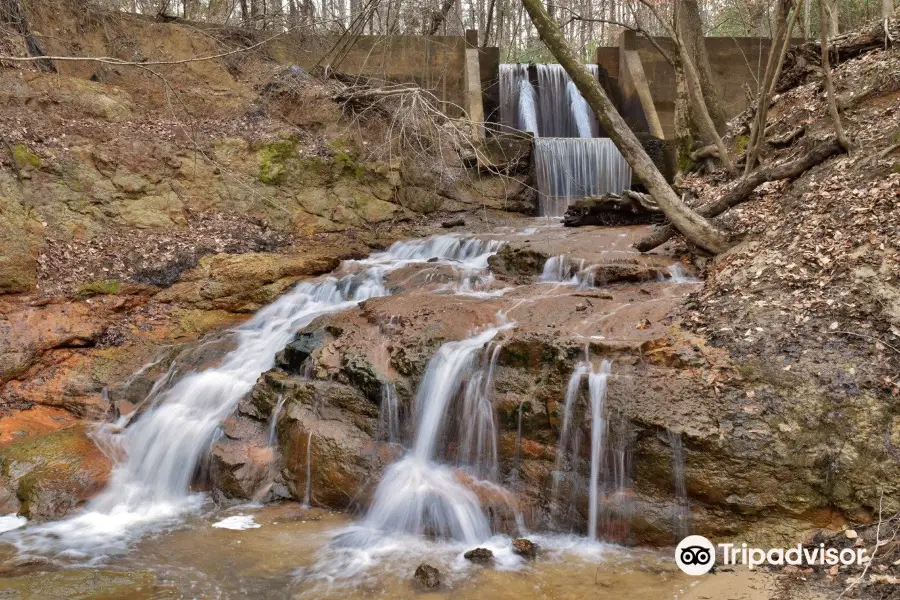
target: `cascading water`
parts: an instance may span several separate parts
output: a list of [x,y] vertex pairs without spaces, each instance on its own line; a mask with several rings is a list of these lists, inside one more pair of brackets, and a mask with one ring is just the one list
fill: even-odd
[[569,81],[567,85],[566,92],[569,100],[574,123],[579,138],[590,138],[595,137],[596,124],[596,120],[587,102],[581,94],[574,82]]
[[592,372],[588,375],[588,380],[591,411],[591,464],[589,488],[589,508],[588,535],[591,540],[597,540],[597,521],[599,505],[600,476],[601,462],[603,458],[604,443],[608,437],[607,423],[604,414],[608,377],[611,371],[611,361],[603,361],[599,370]]
[[312,445],[313,435],[310,431],[307,438],[306,455],[306,482],[303,502],[303,506],[310,507],[312,486]]
[[607,138],[539,138],[534,141],[534,152],[537,186],[539,192],[541,216],[562,216],[571,201],[578,198],[600,196],[606,193],[620,193],[631,186],[631,169],[611,140]]
[[570,448],[569,441],[574,424],[573,413],[574,403],[580,392],[582,377],[589,372],[588,364],[580,363],[575,367],[567,385],[563,411],[563,420],[560,431],[557,455],[556,466],[553,472],[553,483],[551,495],[551,511],[555,518],[559,519],[561,510],[559,499],[560,486],[563,475],[564,458],[571,452],[574,457],[577,453],[578,444],[574,444],[574,448]]
[[273,447],[276,445],[277,437],[277,424],[286,399],[284,395],[279,395],[277,402],[270,416],[268,432],[268,446]]
[[500,119],[502,124],[513,129],[520,129],[520,119],[519,100],[522,90],[522,82],[529,83],[528,64],[500,64],[499,70],[500,92]]
[[[610,429],[605,408],[608,381],[611,373],[611,361],[603,360],[598,368],[594,368],[588,359],[586,350],[585,362],[577,364],[568,382],[563,410],[556,466],[553,474],[551,496],[551,516],[557,529],[569,526],[571,503],[564,505],[560,500],[562,484],[566,478],[570,498],[576,497],[582,488],[578,482],[579,453],[581,445],[578,439],[581,429],[576,427],[575,415],[577,400],[581,397],[582,381],[586,376],[588,381],[588,417],[585,422],[590,426],[591,439],[589,461],[589,473],[587,477],[588,513],[587,534],[590,540],[598,540],[600,529],[609,530],[613,509],[617,511],[616,516],[622,516],[626,502],[623,498],[626,479],[626,434],[620,432],[618,448],[611,443]],[[570,463],[569,471],[565,470],[567,459]],[[599,527],[602,519],[604,527]]]
[[492,404],[494,371],[501,347],[500,343],[484,354],[488,362],[467,380],[458,432],[460,442],[457,459],[459,465],[473,475],[481,479],[496,481],[499,473],[496,423]]
[[506,325],[489,329],[465,340],[445,343],[429,362],[415,398],[416,429],[414,442],[410,453],[387,469],[375,492],[371,508],[360,527],[350,531],[345,538],[349,543],[367,545],[385,535],[403,534],[431,536],[475,544],[490,537],[490,525],[474,492],[459,482],[450,468],[438,463],[438,443],[442,436],[449,406],[462,390],[464,382],[470,380],[475,367],[477,356]]
[[576,286],[579,289],[586,289],[594,286],[594,274],[593,267],[589,266],[585,269],[585,261],[582,259],[577,266],[565,255],[558,255],[549,258],[545,261],[539,281],[546,283],[556,283]]
[[399,419],[399,411],[398,400],[395,387],[393,383],[387,383],[382,386],[381,393],[381,402],[380,409],[379,426],[382,439],[391,443],[398,441],[400,432]]
[[[565,69],[559,64],[536,65],[537,72],[539,115],[538,127],[542,137],[570,138],[575,137],[594,137],[599,128],[593,111],[589,110],[580,92],[573,84],[570,91],[569,85],[573,82]],[[584,65],[596,79],[599,72],[598,64]],[[586,120],[586,131],[581,130],[577,122],[579,118]],[[591,132],[586,136],[581,136],[582,132]],[[578,115],[583,109],[588,109]]]
[[676,543],[690,534],[690,513],[685,481],[685,465],[684,452],[681,434],[671,430],[667,430],[667,436],[672,454],[671,458],[673,475],[676,507],[673,519],[673,529]]
[[537,106],[537,98],[535,90],[529,80],[525,79],[520,82],[519,88],[518,111],[515,127],[521,130],[532,133],[535,137],[539,136],[540,132],[538,121]]
[[487,267],[487,260],[503,243],[447,235],[410,242],[400,242],[361,261],[347,261],[343,267],[354,272],[341,278],[327,276],[318,282],[302,283],[270,305],[259,311],[248,323],[234,331],[235,345],[214,368],[187,374],[169,386],[160,386],[147,408],[115,441],[124,458],[115,464],[107,489],[90,502],[83,512],[67,520],[26,528],[14,541],[24,551],[64,552],[68,554],[105,553],[123,550],[130,538],[140,535],[146,526],[173,519],[203,503],[204,496],[190,491],[196,468],[208,451],[221,422],[235,409],[240,398],[250,391],[260,374],[274,367],[276,355],[298,331],[318,316],[351,308],[366,299],[389,294],[383,283],[385,273],[409,264],[436,261],[474,269]]

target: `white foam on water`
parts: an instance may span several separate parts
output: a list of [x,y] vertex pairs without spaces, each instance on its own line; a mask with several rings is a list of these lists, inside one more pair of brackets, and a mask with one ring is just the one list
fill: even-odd
[[17,529],[24,526],[29,520],[25,517],[12,513],[4,516],[0,516],[0,534]]
[[262,526],[258,523],[257,523],[252,515],[247,515],[239,514],[224,519],[213,524],[212,527],[222,529],[226,529],[240,531],[259,528]]

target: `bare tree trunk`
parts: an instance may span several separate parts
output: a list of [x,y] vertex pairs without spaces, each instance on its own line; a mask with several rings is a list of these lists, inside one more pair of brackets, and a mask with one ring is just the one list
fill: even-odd
[[828,37],[835,37],[839,35],[839,0],[828,0],[828,3],[826,7],[827,17],[826,19],[820,21],[820,28],[822,28],[821,23],[827,23],[827,33]]
[[687,52],[684,42],[678,30],[668,23],[664,15],[659,12],[650,0],[639,0],[650,11],[675,44],[686,79],[688,92],[697,121],[697,127],[703,137],[709,142],[715,145],[719,153],[719,157],[729,174],[734,173],[734,166],[729,154],[717,130],[702,94],[700,80],[693,57]]
[[697,0],[678,0],[676,4],[676,29],[685,47],[685,50],[695,63],[704,101],[717,131],[721,136],[725,133],[727,118],[721,102],[719,93],[715,85],[707,51],[701,18]]
[[443,4],[441,5],[440,10],[433,13],[432,14],[430,26],[427,31],[427,35],[436,35],[442,24],[445,22],[450,11],[454,5],[454,0],[443,0]]
[[756,112],[751,127],[750,138],[747,147],[744,175],[748,174],[755,168],[764,139],[769,104],[781,71],[798,11],[796,9],[788,19],[792,0],[779,0],[776,16],[776,23],[764,76],[759,85],[757,92],[757,103]]
[[687,83],[683,68],[679,60],[673,65],[675,74],[676,85],[674,127],[674,137],[677,151],[678,167],[680,171],[686,171],[692,162],[691,155],[694,149],[697,134],[696,127],[692,125],[690,96],[687,87]]
[[495,13],[496,0],[490,0],[487,10],[486,22],[482,47],[488,47],[491,36],[491,30],[494,11]]
[[[836,136],[838,142],[845,151],[849,152],[852,147],[844,131],[839,113],[838,111],[830,65],[830,59],[828,45],[828,36],[824,28],[820,28],[820,37],[822,61],[822,68],[829,111],[834,127]],[[825,0],[819,0],[819,4],[820,22],[824,22],[826,14]]]
[[885,40],[885,47],[887,47],[893,40],[890,33],[889,22],[894,13],[893,0],[883,0],[882,7],[882,17],[884,22]]
[[587,102],[595,112],[604,129],[619,149],[628,163],[674,226],[692,243],[714,253],[722,252],[730,247],[727,236],[684,204],[665,180],[633,133],[619,114],[599,84],[572,51],[562,36],[558,26],[550,17],[541,0],[521,0],[542,39],[550,51],[567,72]]

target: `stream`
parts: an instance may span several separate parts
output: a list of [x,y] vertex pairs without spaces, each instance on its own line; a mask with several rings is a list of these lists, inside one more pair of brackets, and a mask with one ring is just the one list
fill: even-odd
[[[1,598],[420,598],[412,579],[417,566],[425,561],[441,572],[440,598],[580,598],[604,596],[640,599],[714,597],[725,579],[749,575],[735,572],[713,581],[687,577],[677,570],[669,552],[610,544],[629,504],[626,446],[621,446],[606,410],[607,380],[616,377],[616,363],[591,354],[587,347],[597,341],[651,339],[671,304],[695,288],[695,281],[665,254],[640,255],[628,248],[643,227],[570,230],[536,219],[525,227],[509,227],[478,235],[446,235],[398,243],[363,260],[345,262],[333,275],[303,282],[231,333],[231,348],[215,365],[154,387],[142,413],[125,415],[116,423],[100,426],[94,435],[119,458],[105,490],[69,518],[51,523],[12,523],[0,537],[0,580]],[[435,298],[458,298],[469,319],[465,336],[443,342],[429,360],[405,411],[398,408],[398,392],[393,383],[382,385],[377,430],[395,457],[369,492],[368,500],[346,513],[322,508],[315,482],[321,432],[305,432],[304,503],[278,501],[265,486],[257,501],[230,506],[213,503],[208,492],[194,486],[198,467],[222,433],[221,427],[296,333],[322,317],[342,318],[370,301],[399,315],[382,327],[389,329]],[[560,400],[561,431],[546,510],[527,509],[520,499],[523,401],[518,402],[513,467],[500,455],[495,389],[497,357],[511,336],[552,329],[586,347]],[[492,274],[488,261],[505,246],[543,253],[547,261],[526,279]],[[672,434],[674,488],[680,494],[678,531],[689,532],[680,438]],[[278,457],[278,420],[291,417],[281,396],[264,428],[264,450]],[[606,285],[608,273],[597,265],[644,267],[654,278]],[[522,536],[539,546],[534,561],[514,553],[512,541]],[[462,555],[477,546],[493,553],[490,565],[476,566]],[[570,516],[577,495],[588,506],[588,519]],[[497,506],[510,514],[502,526],[497,524]]]

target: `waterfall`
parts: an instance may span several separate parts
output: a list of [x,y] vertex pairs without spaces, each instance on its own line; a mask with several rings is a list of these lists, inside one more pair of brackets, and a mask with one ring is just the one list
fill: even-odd
[[276,444],[277,430],[277,425],[280,414],[281,413],[286,399],[284,395],[279,395],[277,402],[271,414],[268,430],[268,446],[273,448]]
[[683,446],[681,434],[671,430],[666,431],[672,454],[671,458],[673,475],[676,507],[673,519],[673,529],[676,544],[690,534],[690,514],[685,481],[685,463]]
[[471,380],[478,355],[505,326],[492,328],[466,339],[443,344],[429,362],[416,394],[414,407],[416,423],[415,437],[411,452],[387,469],[374,494],[372,505],[360,529],[348,533],[346,539],[351,543],[366,545],[386,534],[406,534],[447,538],[474,544],[490,537],[490,525],[474,492],[459,482],[451,469],[437,462],[438,444],[449,417],[447,413],[452,402],[462,390],[464,383]]
[[571,281],[572,275],[572,269],[568,259],[565,255],[558,255],[549,258],[545,262],[539,280],[542,282],[549,282],[558,283]]
[[598,371],[589,374],[588,378],[591,413],[591,461],[589,491],[589,510],[588,533],[591,540],[597,540],[597,521],[599,505],[599,490],[601,462],[603,458],[604,443],[607,437],[607,423],[604,413],[608,378],[611,370],[611,361],[603,361]]
[[304,507],[310,507],[312,482],[311,478],[312,458],[312,441],[313,435],[311,431],[308,434],[306,452],[306,475],[305,490],[303,502]]
[[[551,498],[551,516],[557,529],[566,526],[566,517],[569,511],[565,510],[560,498],[560,493],[566,458],[570,456],[572,477],[569,498],[574,500],[580,491],[577,472],[580,444],[579,436],[582,429],[575,427],[576,400],[580,397],[582,379],[586,376],[588,380],[590,443],[590,470],[587,479],[588,513],[587,536],[592,540],[598,540],[598,526],[603,516],[604,530],[608,529],[610,511],[606,507],[602,516],[599,508],[613,502],[625,504],[621,497],[625,489],[626,473],[626,434],[620,435],[620,448],[616,448],[610,441],[610,429],[605,413],[608,380],[611,373],[611,362],[604,359],[596,370],[590,363],[585,349],[585,361],[576,365],[568,382],[563,409],[556,465],[553,472]],[[569,443],[574,433],[574,443]],[[572,501],[566,505],[571,508]]]
[[541,216],[562,216],[571,200],[586,197],[600,196],[606,193],[620,193],[631,186],[631,169],[611,140],[607,138],[537,138],[534,143],[534,151],[537,185],[540,196]]
[[596,121],[587,102],[582,96],[574,82],[569,81],[566,90],[578,138],[590,138],[595,137]]
[[217,365],[199,372],[190,372],[157,389],[147,408],[115,440],[125,456],[113,468],[107,488],[87,504],[85,510],[66,520],[27,528],[15,541],[22,551],[81,551],[106,553],[124,550],[129,539],[141,535],[147,526],[176,518],[184,512],[199,507],[205,497],[190,490],[197,466],[208,452],[219,425],[235,409],[240,399],[252,389],[260,374],[274,367],[276,354],[291,340],[294,334],[319,316],[348,309],[366,299],[389,294],[382,281],[386,273],[409,264],[436,261],[468,268],[486,268],[489,256],[503,243],[445,235],[409,242],[400,242],[361,261],[346,261],[341,269],[352,271],[343,277],[327,276],[315,282],[303,282],[262,310],[234,332],[234,347]]
[[[582,377],[589,371],[588,365],[580,362],[575,368],[568,382],[563,407],[563,420],[561,425],[556,464],[553,474],[551,501],[552,512],[555,514],[559,512],[559,489],[561,481],[565,457],[570,450],[569,441],[574,420],[572,414],[575,401],[580,391]],[[573,458],[577,453],[578,444],[574,444],[572,451]]]
[[519,119],[520,115],[519,100],[523,82],[528,82],[530,86],[527,64],[500,64],[499,70],[500,92],[500,119],[502,124],[513,129],[519,129]]
[[[583,137],[594,137],[599,129],[595,115],[588,108],[581,94],[573,84],[570,92],[569,86],[573,81],[562,66],[558,64],[536,65],[537,72],[539,115],[538,129],[543,137],[556,137],[561,138],[582,137],[577,122],[576,110],[587,110],[583,117],[587,122],[588,135]],[[595,63],[586,66],[596,80],[600,69]]]
[[[546,137],[596,137],[599,132],[599,125],[595,115],[563,67],[558,64],[536,65],[537,79],[537,89],[533,86],[529,76],[529,67],[525,64],[500,64],[500,121],[508,127]],[[596,79],[599,73],[598,64],[585,65]]]
[[381,399],[379,423],[379,427],[382,438],[391,443],[396,442],[399,438],[399,412],[398,401],[395,387],[393,383],[387,383],[382,386],[381,393]]
[[537,137],[539,134],[539,129],[537,111],[537,100],[536,93],[534,88],[528,79],[520,81],[519,88],[518,113],[515,128],[532,133]]
[[485,358],[489,357],[486,364],[476,371],[467,381],[459,423],[459,448],[457,460],[459,465],[463,467],[476,477],[496,482],[499,472],[497,438],[497,433],[492,402],[493,392],[494,369],[501,349],[501,344],[493,345],[493,351],[485,352]]

